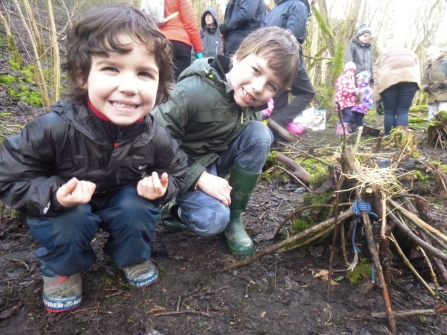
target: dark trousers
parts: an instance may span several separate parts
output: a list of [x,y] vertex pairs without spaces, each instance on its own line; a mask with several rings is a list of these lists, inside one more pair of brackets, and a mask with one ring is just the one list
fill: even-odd
[[181,73],[188,67],[190,66],[191,62],[191,46],[188,45],[184,43],[176,41],[169,41],[171,42],[173,46],[174,56],[173,61],[175,69],[174,70],[174,78],[176,82]]
[[293,121],[293,119],[301,113],[313,99],[315,95],[315,91],[310,79],[304,67],[300,67],[293,83],[290,91],[295,97],[292,102],[288,103],[289,90],[274,98],[274,108],[270,117],[271,118],[282,127],[286,128],[289,123]]
[[91,244],[96,232],[101,228],[110,233],[103,250],[120,267],[138,264],[151,258],[151,238],[152,232],[160,218],[160,204],[148,200],[138,195],[135,185],[122,188],[103,196],[99,195],[92,202],[80,205],[62,212],[58,217],[29,217],[28,224],[31,234],[42,247],[36,251],[36,256],[41,260],[41,269],[43,276],[54,277],[58,275],[69,276],[86,269],[95,262],[96,256]]
[[382,99],[384,110],[384,125],[385,135],[388,135],[393,127],[402,126],[408,126],[408,116],[409,108],[411,107],[413,99],[418,89],[418,85],[413,82],[401,82],[391,86],[382,92],[380,94]]
[[351,122],[352,124],[356,124],[359,127],[363,127],[364,124],[363,121],[365,115],[364,113],[360,113],[358,112],[352,111],[352,115]]

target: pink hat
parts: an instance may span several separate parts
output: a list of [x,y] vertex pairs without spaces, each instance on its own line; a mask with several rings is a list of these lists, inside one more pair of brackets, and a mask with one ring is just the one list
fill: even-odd
[[354,62],[347,62],[344,67],[344,72],[350,71],[354,71],[355,73],[356,69],[356,66]]

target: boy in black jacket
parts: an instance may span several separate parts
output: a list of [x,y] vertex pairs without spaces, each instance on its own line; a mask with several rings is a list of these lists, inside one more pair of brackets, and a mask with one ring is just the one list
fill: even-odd
[[128,282],[140,288],[156,283],[159,271],[151,260],[151,234],[160,217],[160,205],[172,199],[183,186],[187,168],[186,160],[173,139],[149,114],[155,105],[167,100],[169,87],[173,77],[172,53],[170,45],[152,20],[143,13],[127,5],[117,5],[96,9],[75,25],[68,35],[68,53],[66,67],[71,84],[71,100],[55,103],[52,112],[28,124],[21,133],[5,140],[0,153],[0,196],[6,204],[27,214],[30,233],[41,245],[36,254],[40,260],[44,284],[43,296],[45,307],[49,312],[62,312],[76,308],[80,305],[82,297],[81,271],[87,269],[97,258],[90,244],[100,227],[110,234],[103,250],[123,271]]

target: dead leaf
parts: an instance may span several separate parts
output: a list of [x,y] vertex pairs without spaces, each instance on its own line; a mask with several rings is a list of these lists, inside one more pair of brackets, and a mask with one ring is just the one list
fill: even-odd
[[[321,278],[322,280],[327,282],[328,280],[328,270],[321,270],[321,271],[314,275],[313,278]],[[334,285],[338,285],[338,283],[331,279],[331,285],[336,286]]]
[[160,306],[155,305],[151,310],[146,313],[148,314],[155,313],[163,311],[167,310],[166,309]]

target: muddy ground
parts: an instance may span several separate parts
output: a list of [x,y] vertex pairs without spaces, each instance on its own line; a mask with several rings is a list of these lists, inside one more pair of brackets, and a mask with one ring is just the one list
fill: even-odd
[[[203,238],[186,231],[175,232],[158,225],[153,238],[153,258],[160,268],[160,281],[154,286],[141,290],[130,287],[125,283],[124,275],[101,250],[107,237],[106,233],[99,233],[92,243],[97,253],[98,261],[83,274],[83,299],[81,307],[75,311],[56,315],[45,312],[42,302],[42,283],[38,260],[33,253],[39,247],[30,236],[24,224],[3,207],[0,229],[0,335],[33,334],[162,334],[166,335],[185,334],[323,334],[331,335],[348,334],[389,334],[387,320],[383,318],[374,319],[369,316],[371,312],[384,312],[381,290],[369,281],[354,285],[346,279],[343,272],[333,274],[338,282],[327,293],[327,282],[312,277],[322,269],[328,269],[332,238],[327,238],[314,245],[283,253],[274,253],[253,264],[228,271],[223,271],[224,266],[241,259],[228,253],[223,236]],[[260,182],[252,196],[244,216],[248,233],[253,237],[257,251],[262,250],[277,242],[272,237],[278,226],[290,211],[300,206],[305,192],[299,184],[274,181]],[[434,301],[397,256],[393,261],[395,283],[391,289],[393,309],[404,310],[433,308]],[[12,112],[11,116],[2,116],[2,135],[16,133],[19,126],[42,114],[42,110],[10,99],[7,94],[7,87],[0,85],[0,112]],[[447,316],[413,316],[396,320],[398,333],[404,335],[447,334]],[[327,123],[326,130],[316,132],[308,131],[297,144],[298,148],[305,150],[321,148],[336,152],[340,145],[339,138],[334,136],[335,120]],[[437,159],[447,161],[446,151],[421,147],[423,152]],[[0,74],[10,73],[7,63],[9,55],[1,48],[0,59]],[[337,246],[333,268],[345,269],[340,250]],[[370,257],[365,243],[361,236],[359,242],[363,257]],[[379,117],[369,123],[380,127],[383,120]],[[422,269],[426,281],[431,282],[430,274]],[[440,296],[445,299],[445,288],[440,287]],[[438,210],[442,221],[442,207],[433,206]]]

